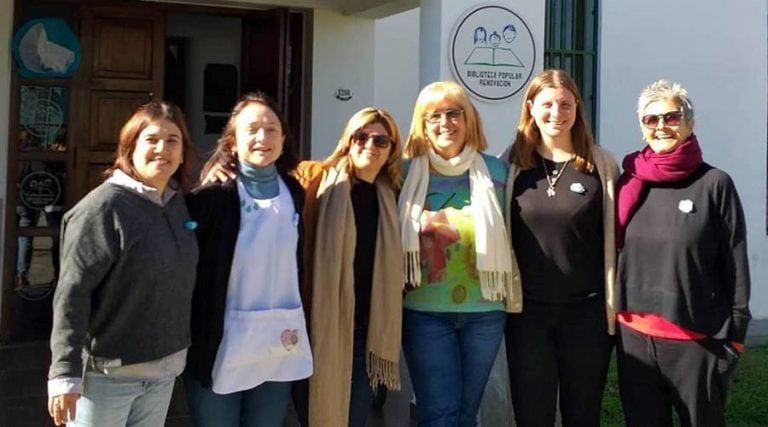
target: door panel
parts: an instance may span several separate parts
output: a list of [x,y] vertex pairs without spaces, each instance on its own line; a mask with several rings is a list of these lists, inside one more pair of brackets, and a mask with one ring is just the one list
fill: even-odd
[[93,35],[94,39],[92,77],[120,78],[152,80],[153,70],[153,48],[154,22],[148,17],[118,19],[96,15],[94,19]]
[[289,23],[288,36],[289,46],[287,74],[288,87],[287,96],[287,115],[292,134],[299,145],[299,151],[302,158],[310,158],[311,150],[309,142],[310,136],[311,72],[311,24],[312,20],[307,11],[291,11],[289,15]]
[[241,93],[256,91],[262,91],[275,98],[289,124],[290,132],[298,144],[300,154],[309,155],[309,107],[311,89],[308,80],[310,49],[307,47],[311,44],[308,28],[311,21],[306,12],[283,9],[276,9],[267,11],[253,12],[242,20]]
[[89,150],[106,151],[113,153],[117,147],[118,140],[117,135],[122,126],[137,108],[145,103],[150,99],[145,92],[131,92],[97,91],[93,90],[91,94],[91,132],[89,140]]
[[93,7],[83,13],[83,51],[92,53],[89,58],[83,57],[90,71],[86,84],[80,88],[79,99],[89,110],[82,134],[88,136],[87,142],[78,148],[75,172],[78,185],[78,196],[82,196],[101,182],[100,173],[112,163],[114,152],[118,143],[120,129],[137,107],[155,98],[160,99],[163,94],[165,42],[165,14],[158,6],[144,3],[133,6],[107,7]]
[[263,91],[274,98],[280,107],[284,108],[287,92],[286,68],[288,13],[287,9],[276,9],[260,12],[255,12],[243,19],[242,28],[242,41],[241,45],[242,53],[241,75],[242,77],[241,92]]

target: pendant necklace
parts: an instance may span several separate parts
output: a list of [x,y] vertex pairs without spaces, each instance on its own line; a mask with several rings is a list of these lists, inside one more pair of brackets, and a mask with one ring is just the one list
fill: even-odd
[[547,181],[548,187],[546,191],[548,197],[554,197],[556,193],[555,187],[562,176],[564,174],[565,170],[572,158],[572,157],[567,160],[559,171],[558,171],[556,163],[550,177],[550,175],[546,163],[543,157],[541,157],[543,168],[544,166],[545,176]]

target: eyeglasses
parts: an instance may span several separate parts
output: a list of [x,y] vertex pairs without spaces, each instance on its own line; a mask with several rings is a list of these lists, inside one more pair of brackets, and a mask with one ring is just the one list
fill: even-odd
[[679,125],[682,120],[683,114],[681,111],[672,111],[661,114],[655,115],[652,114],[645,115],[641,118],[641,122],[646,128],[653,129],[657,128],[659,122],[663,120],[664,123],[669,126],[675,126]]
[[462,116],[464,112],[462,109],[449,109],[442,111],[435,111],[429,112],[425,114],[425,122],[432,124],[437,124],[441,122],[443,116],[445,116],[448,121],[455,122]]
[[362,131],[358,131],[352,134],[352,138],[355,143],[361,146],[365,146],[368,140],[372,140],[375,147],[380,148],[387,148],[392,143],[392,139],[388,135],[374,134],[370,134],[366,132]]

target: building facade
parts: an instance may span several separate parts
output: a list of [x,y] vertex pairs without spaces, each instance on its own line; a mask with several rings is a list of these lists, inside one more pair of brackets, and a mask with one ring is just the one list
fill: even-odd
[[[25,331],[41,305],[50,304],[50,292],[55,285],[57,220],[62,211],[70,207],[99,180],[99,173],[108,163],[125,113],[148,99],[170,98],[184,106],[196,146],[203,152],[211,150],[229,108],[239,93],[258,88],[267,90],[280,101],[301,144],[303,157],[322,158],[331,153],[350,114],[365,106],[374,105],[392,111],[405,135],[410,125],[412,107],[420,88],[434,80],[459,79],[468,87],[483,118],[492,154],[500,153],[512,141],[520,111],[520,101],[529,77],[546,67],[566,67],[580,82],[598,143],[620,157],[643,146],[636,111],[636,99],[644,86],[662,77],[681,83],[688,89],[696,108],[696,131],[707,161],[727,171],[737,184],[746,212],[753,287],[752,307],[755,318],[768,318],[768,174],[768,4],[763,0],[748,0],[721,5],[715,2],[649,0],[644,2],[551,0],[472,2],[464,0],[300,0],[286,1],[226,0],[154,1],[0,0],[0,69],[0,257],[2,277],[0,336],[5,342],[29,338]],[[80,39],[80,65],[71,77],[22,77],[13,56],[13,38],[30,20],[61,17]]]

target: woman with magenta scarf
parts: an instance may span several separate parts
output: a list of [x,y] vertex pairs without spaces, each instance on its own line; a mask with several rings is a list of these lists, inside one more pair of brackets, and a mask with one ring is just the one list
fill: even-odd
[[730,376],[742,351],[750,316],[748,305],[750,285],[744,213],[734,184],[729,175],[703,161],[701,148],[694,132],[694,110],[686,89],[662,79],[645,88],[639,97],[638,112],[646,147],[627,156],[622,163],[624,171],[619,181],[616,237],[619,250],[617,281],[617,300],[619,332],[618,359],[620,393],[628,426],[672,426],[673,408],[683,426],[724,426],[726,395]]

